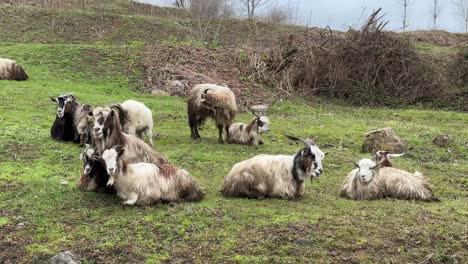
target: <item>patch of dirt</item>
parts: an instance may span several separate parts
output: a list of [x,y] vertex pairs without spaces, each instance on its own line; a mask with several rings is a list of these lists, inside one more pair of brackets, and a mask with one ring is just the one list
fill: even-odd
[[27,162],[37,159],[39,156],[37,152],[37,146],[28,144],[24,144],[17,142],[5,142],[0,148],[0,162],[4,162],[9,160]]
[[[8,210],[1,208],[0,211],[0,216],[9,218],[9,223],[0,227],[0,263],[18,263],[22,261],[25,255],[26,247],[31,243],[31,239],[22,233],[20,232],[25,228],[32,228],[29,225],[25,227],[16,226],[12,221],[19,213],[14,211]],[[0,188],[1,193],[4,186],[13,186],[8,184],[4,185],[2,184]]]
[[189,46],[181,45],[176,46],[170,45],[156,45],[148,48],[146,52],[141,56],[145,58],[142,62],[142,66],[144,70],[142,79],[138,80],[139,88],[139,92],[144,92],[149,93],[155,90],[161,90],[170,92],[167,87],[169,83],[174,80],[179,80],[186,84],[185,91],[185,95],[195,85],[203,83],[213,83],[227,86],[233,90],[238,100],[238,104],[242,107],[247,108],[252,105],[265,103],[272,101],[276,98],[284,97],[280,90],[272,91],[264,88],[270,84],[261,84],[256,81],[257,68],[262,67],[262,63],[259,55],[251,50],[239,48],[228,48],[218,49],[206,47]]

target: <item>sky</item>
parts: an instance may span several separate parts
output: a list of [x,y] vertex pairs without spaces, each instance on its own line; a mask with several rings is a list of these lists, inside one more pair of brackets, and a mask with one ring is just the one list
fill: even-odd
[[[298,19],[296,23],[304,25],[323,27],[329,26],[333,29],[338,30],[346,30],[350,27],[357,27],[363,24],[363,17],[367,16],[375,9],[382,7],[385,14],[384,19],[390,22],[385,29],[399,31],[402,27],[402,9],[400,4],[401,0],[272,0],[272,5],[285,6],[289,5],[295,7]],[[408,30],[423,30],[432,28],[431,10],[432,8],[432,0],[410,0],[410,5],[408,8],[408,22],[409,26]],[[453,32],[464,32],[464,23],[458,12],[457,8],[451,3],[451,0],[440,0],[441,9],[437,25],[437,28]],[[137,0],[143,2],[169,6],[171,5],[172,0]],[[230,0],[236,3],[237,0]]]

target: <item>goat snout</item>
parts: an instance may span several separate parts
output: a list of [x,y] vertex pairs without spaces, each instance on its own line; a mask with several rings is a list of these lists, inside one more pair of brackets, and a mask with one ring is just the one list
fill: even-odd
[[85,175],[88,175],[91,171],[91,167],[90,166],[86,166],[84,171]]

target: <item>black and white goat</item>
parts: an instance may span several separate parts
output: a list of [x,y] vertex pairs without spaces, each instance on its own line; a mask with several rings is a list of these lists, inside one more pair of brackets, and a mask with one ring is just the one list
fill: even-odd
[[102,155],[107,171],[110,177],[107,186],[114,186],[119,197],[124,200],[123,204],[128,205],[147,205],[159,202],[197,202],[203,199],[203,195],[202,191],[190,173],[185,170],[181,169],[169,164],[136,163],[130,164],[124,159],[125,148],[122,146],[115,146],[110,149],[105,150]]
[[326,154],[320,150],[313,140],[309,139],[304,139],[291,136],[287,136],[290,140],[301,141],[306,146],[293,155],[258,155],[250,159],[235,164],[225,179],[221,193],[225,196],[232,197],[265,198],[281,198],[294,199],[302,196],[304,189],[304,184],[305,180],[311,177],[319,177],[323,172],[322,161]]
[[256,117],[248,124],[240,123],[236,123],[232,124],[229,128],[229,137],[228,142],[233,143],[251,145],[259,145],[264,144],[260,137],[262,133],[269,133],[269,128],[270,122],[266,116],[260,116],[256,114],[252,110],[252,112]]
[[94,149],[87,143],[85,150],[80,154],[80,158],[83,162],[83,169],[78,186],[81,190],[94,191],[104,190],[106,192],[112,192],[114,188],[106,186],[109,179],[109,175],[107,173],[104,162],[100,158]]
[[198,129],[208,118],[214,119],[219,132],[218,140],[219,144],[224,142],[222,137],[223,127],[229,140],[229,128],[233,121],[237,112],[237,108],[235,95],[230,88],[212,84],[198,84],[189,93],[187,100],[187,107],[190,130],[191,130],[191,137],[194,139],[201,138]]
[[64,141],[70,141],[75,140],[76,143],[74,124],[74,117],[78,104],[72,94],[65,94],[59,96],[56,98],[50,97],[52,101],[57,104],[57,112],[55,120],[51,128],[51,134],[52,138],[57,140]]

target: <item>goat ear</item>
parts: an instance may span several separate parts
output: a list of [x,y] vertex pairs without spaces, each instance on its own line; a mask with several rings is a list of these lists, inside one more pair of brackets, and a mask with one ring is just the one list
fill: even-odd
[[57,102],[57,99],[50,96],[49,97],[53,102]]
[[79,157],[80,160],[83,160],[84,158],[84,153],[81,153]]

